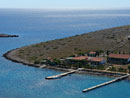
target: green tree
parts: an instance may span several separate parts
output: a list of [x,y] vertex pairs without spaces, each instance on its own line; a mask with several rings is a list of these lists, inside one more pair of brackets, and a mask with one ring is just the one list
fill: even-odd
[[118,71],[121,72],[126,72],[126,69],[122,68],[119,68]]
[[61,63],[62,62],[58,59],[54,59],[53,62],[54,63],[57,65],[60,65]]
[[96,51],[96,55],[99,56],[100,55],[99,51]]
[[130,65],[128,65],[128,68],[130,74]]
[[75,55],[70,55],[72,56],[68,56],[71,57],[75,57]]
[[40,64],[40,61],[39,60],[35,60],[34,63],[35,64]]
[[83,52],[79,52],[78,55],[83,56],[86,54]]
[[105,66],[103,65],[99,65],[95,67],[97,68],[95,69],[104,70],[105,68]]
[[106,53],[108,56],[110,53],[110,51],[108,49]]
[[109,70],[112,71],[116,71],[116,68],[112,66]]

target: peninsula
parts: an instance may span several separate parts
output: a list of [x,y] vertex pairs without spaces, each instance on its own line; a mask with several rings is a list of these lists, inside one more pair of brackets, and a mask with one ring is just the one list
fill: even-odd
[[130,70],[130,36],[130,25],[126,25],[128,26],[122,26],[103,30],[87,33],[66,38],[53,40],[36,44],[31,45],[19,48],[9,51],[8,52],[4,54],[4,57],[15,62],[21,63],[37,67],[39,66],[46,65],[59,68],[73,68],[73,69],[77,68],[81,68],[92,69],[96,70],[95,73],[98,70],[108,71],[112,71],[128,73]]

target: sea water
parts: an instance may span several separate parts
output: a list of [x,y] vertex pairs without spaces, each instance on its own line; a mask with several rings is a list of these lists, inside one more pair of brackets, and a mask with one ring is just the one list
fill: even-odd
[[126,80],[115,83],[109,85],[86,93],[82,93],[82,90],[89,87],[90,87],[110,80],[114,78],[100,76],[86,75],[78,74],[74,74],[55,80],[45,80],[46,76],[54,75],[62,72],[54,70],[48,69],[42,69],[31,67],[16,63],[10,61],[5,59],[2,55],[9,50],[24,46],[41,42],[51,40],[77,35],[94,31],[119,26],[126,25],[130,25],[130,10],[44,10],[10,9],[0,9],[0,32],[2,33],[19,35],[19,38],[0,38],[0,98],[130,98],[130,81]]

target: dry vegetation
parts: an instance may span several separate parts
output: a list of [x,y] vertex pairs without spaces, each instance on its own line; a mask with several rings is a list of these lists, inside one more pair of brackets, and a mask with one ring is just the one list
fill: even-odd
[[94,51],[99,50],[97,51],[101,50],[105,51],[109,50],[121,52],[130,53],[130,41],[126,40],[127,36],[130,35],[130,26],[121,26],[123,27],[118,27],[104,30],[88,33],[67,38],[55,40],[45,42],[41,42],[41,43],[24,47],[18,49],[17,54],[16,54],[19,58],[28,60],[30,62],[34,62],[34,60],[40,60],[45,58],[50,57],[54,59],[55,58],[62,58],[75,54],[83,52]]

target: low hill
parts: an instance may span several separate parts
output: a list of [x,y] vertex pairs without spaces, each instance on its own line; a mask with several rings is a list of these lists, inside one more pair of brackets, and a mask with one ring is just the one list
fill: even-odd
[[84,52],[95,51],[110,51],[126,53],[130,53],[130,42],[127,38],[130,34],[130,25],[126,26],[124,26],[107,29],[93,32],[83,34],[70,37],[62,39],[52,40],[53,41],[42,42],[37,44],[24,47],[14,50],[12,51],[14,52],[9,52],[5,55],[7,56],[14,60],[19,61],[24,61],[32,63],[35,61],[33,60],[39,60],[44,59],[50,57],[54,59],[57,58],[62,58],[70,56],[76,54]]

